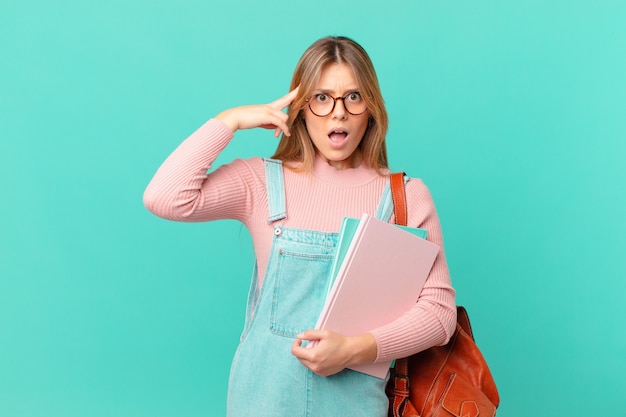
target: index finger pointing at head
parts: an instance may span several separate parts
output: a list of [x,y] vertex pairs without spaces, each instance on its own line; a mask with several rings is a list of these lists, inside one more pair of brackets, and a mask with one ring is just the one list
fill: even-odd
[[271,105],[276,108],[278,109],[282,109],[286,107],[290,104],[292,103],[296,96],[299,88],[299,86],[294,89],[284,96],[274,101]]

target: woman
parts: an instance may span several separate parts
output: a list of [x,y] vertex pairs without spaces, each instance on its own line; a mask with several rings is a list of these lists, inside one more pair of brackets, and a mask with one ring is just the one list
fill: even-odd
[[[359,217],[364,213],[374,214],[381,203],[389,197],[385,190],[389,175],[385,143],[387,116],[374,68],[367,54],[356,42],[344,37],[328,37],[319,40],[307,49],[296,66],[289,94],[269,104],[238,107],[224,111],[206,123],[181,144],[161,166],[145,192],[144,201],[150,211],[163,218],[180,221],[205,221],[229,218],[240,220],[249,228],[255,247],[257,263],[250,289],[245,327],[232,364],[227,407],[229,416],[338,416],[347,412],[353,416],[387,416],[388,401],[384,391],[386,381],[345,368],[356,364],[404,357],[435,345],[445,344],[455,328],[455,302],[443,249],[439,253],[418,301],[410,311],[393,322],[364,334],[350,337],[327,330],[312,330],[324,302],[324,291],[343,217]],[[254,158],[234,161],[206,174],[214,161],[238,130],[258,127],[274,129],[275,136],[282,135],[276,152],[271,159]],[[428,229],[428,239],[443,248],[440,225],[429,191],[420,180],[412,179],[406,185],[409,225]],[[302,346],[304,339],[317,341],[314,348]]]

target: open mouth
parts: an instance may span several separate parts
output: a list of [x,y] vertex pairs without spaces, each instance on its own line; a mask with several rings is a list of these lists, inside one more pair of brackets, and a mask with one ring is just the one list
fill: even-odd
[[328,135],[328,136],[332,142],[341,142],[345,140],[348,135],[348,134],[345,130],[341,129],[333,129]]

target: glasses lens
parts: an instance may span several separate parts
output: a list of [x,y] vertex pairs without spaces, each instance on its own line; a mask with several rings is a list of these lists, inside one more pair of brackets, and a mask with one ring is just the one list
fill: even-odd
[[309,105],[311,110],[315,115],[320,116],[324,116],[328,115],[332,111],[334,104],[334,99],[326,94],[315,94],[309,101]]
[[366,109],[366,104],[362,97],[360,93],[356,92],[352,92],[354,93],[350,93],[343,97],[343,102],[346,109],[350,114],[357,115],[363,113]]

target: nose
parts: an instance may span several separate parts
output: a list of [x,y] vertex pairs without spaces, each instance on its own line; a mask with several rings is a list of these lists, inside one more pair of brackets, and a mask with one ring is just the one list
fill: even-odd
[[344,102],[344,99],[341,97],[339,97],[335,99],[335,105],[332,114],[334,119],[335,118],[340,118],[342,119],[346,117],[347,113]]

